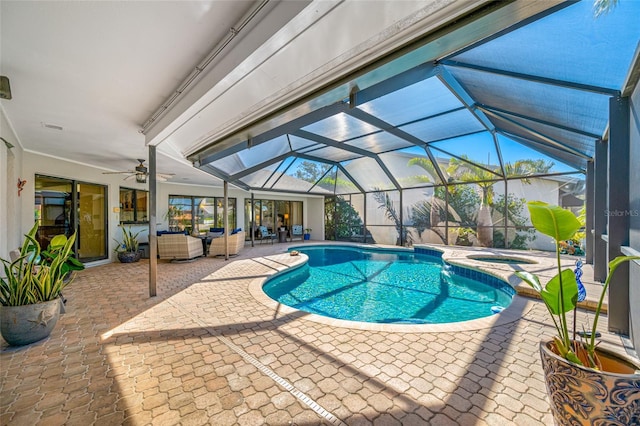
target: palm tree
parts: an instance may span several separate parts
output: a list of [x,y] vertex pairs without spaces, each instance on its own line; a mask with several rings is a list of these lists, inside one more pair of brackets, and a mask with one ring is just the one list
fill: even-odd
[[[506,177],[527,176],[534,174],[546,174],[553,168],[554,162],[541,159],[536,160],[526,159],[516,161],[515,163],[505,163],[505,171]],[[527,184],[530,184],[529,178],[524,178],[521,180]]]
[[479,166],[463,161],[469,159],[465,156],[461,156],[462,160],[451,157],[447,171],[450,175],[461,182],[470,183],[475,183],[481,190],[481,203],[476,218],[478,240],[483,247],[491,247],[493,242],[493,223],[490,206],[493,202],[493,186],[496,182],[489,182],[499,177],[495,174]]
[[[407,166],[417,166],[423,169],[426,173],[425,175],[421,175],[415,178],[426,183],[438,183],[438,174],[434,164],[429,158],[421,157],[416,157],[409,160]],[[445,238],[438,229],[437,226],[441,221],[441,214],[446,208],[443,202],[435,197],[435,191],[429,203],[429,224],[432,229],[442,240],[444,242]],[[423,208],[414,208],[414,213],[424,213],[424,205]]]
[[593,6],[594,8],[594,14],[596,18],[608,13],[616,6],[619,0],[594,0]]
[[[474,183],[480,187],[481,191],[481,204],[477,216],[477,234],[478,240],[483,247],[490,247],[493,245],[493,220],[491,214],[491,206],[493,202],[494,191],[493,186],[496,182],[500,173],[500,167],[495,167],[492,171],[467,162],[469,158],[463,155],[461,159],[451,158],[447,171],[450,175],[463,182]],[[526,177],[536,174],[541,174],[548,173],[554,165],[553,162],[542,159],[533,160],[531,159],[524,159],[511,163],[504,163],[506,177],[522,176],[523,183],[530,184],[530,180]]]
[[384,192],[377,188],[373,194],[374,199],[380,204],[378,208],[384,209],[386,214],[387,219],[393,222],[398,233],[396,245],[400,245],[400,242],[403,241],[405,245],[411,246],[413,242],[411,235],[408,231],[406,226],[403,225],[392,201],[387,192]]

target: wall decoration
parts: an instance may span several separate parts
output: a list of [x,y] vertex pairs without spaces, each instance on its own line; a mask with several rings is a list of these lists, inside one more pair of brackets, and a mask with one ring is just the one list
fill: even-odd
[[18,178],[17,186],[18,190],[18,196],[20,196],[23,189],[27,181],[22,179]]

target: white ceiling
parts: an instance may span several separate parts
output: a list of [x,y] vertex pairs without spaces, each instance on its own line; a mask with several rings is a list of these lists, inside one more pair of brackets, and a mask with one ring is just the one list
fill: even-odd
[[[32,2],[3,0],[0,4],[0,73],[10,78],[13,100],[2,100],[2,106],[24,149],[75,161],[109,170],[129,170],[136,166],[135,158],[147,158],[145,136],[139,132],[145,122],[190,72],[225,37],[247,11],[256,6],[256,2],[239,0],[229,1],[81,2],[53,1]],[[218,180],[194,168],[180,157],[176,163],[161,153],[158,157],[158,172],[176,172],[175,181],[208,184]],[[285,15],[280,24],[260,34],[267,38],[291,17]],[[237,61],[252,52],[237,48],[232,53]],[[47,129],[44,124],[59,126],[64,130]]]
[[[176,173],[173,182],[219,185],[220,181],[190,165],[184,156],[208,138],[231,130],[278,106],[278,102],[317,88],[328,73],[344,73],[365,62],[374,54],[381,55],[440,24],[488,1],[456,2],[452,0],[432,0],[393,2],[326,1],[115,1],[93,2],[59,1],[2,1],[0,5],[0,73],[10,78],[13,100],[1,100],[1,105],[24,150],[67,159],[111,171],[129,170],[137,166],[136,158],[147,158],[148,150],[146,143],[158,145],[157,172]],[[258,9],[258,13],[171,108],[142,134],[143,125],[206,57],[222,43],[250,11]],[[45,124],[60,126],[62,130],[47,128]]]

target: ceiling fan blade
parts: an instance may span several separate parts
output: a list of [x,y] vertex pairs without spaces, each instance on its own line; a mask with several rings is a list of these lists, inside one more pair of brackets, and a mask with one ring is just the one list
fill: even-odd
[[136,172],[130,171],[119,171],[117,172],[102,172],[102,174],[129,174],[134,173]]

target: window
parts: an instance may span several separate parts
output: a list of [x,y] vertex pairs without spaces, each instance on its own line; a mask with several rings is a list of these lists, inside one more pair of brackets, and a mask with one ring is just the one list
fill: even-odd
[[[169,229],[174,231],[181,230],[185,230],[191,233],[194,231],[199,234],[205,234],[212,227],[224,227],[224,197],[206,197],[173,195],[169,195],[169,208],[167,216]],[[229,217],[228,222],[231,229],[235,228],[237,220],[236,213],[236,198],[228,198],[228,213]]]
[[[299,201],[269,200],[254,199],[253,212],[250,199],[245,199],[245,229],[251,229],[252,212],[254,220],[254,234],[258,226],[265,226],[271,233],[281,228],[290,229],[295,225],[303,226],[302,218],[303,214],[303,203]],[[247,239],[251,235],[247,232]]]
[[125,188],[120,188],[120,223],[148,223],[148,218],[149,202],[148,191]]

